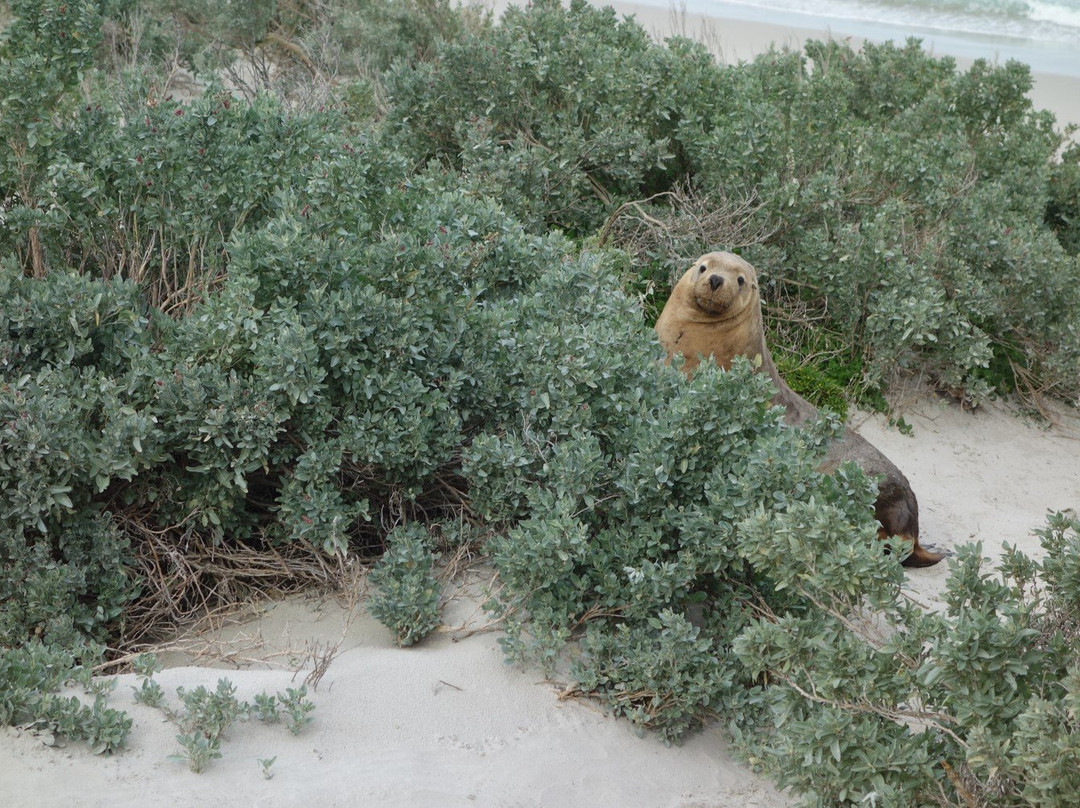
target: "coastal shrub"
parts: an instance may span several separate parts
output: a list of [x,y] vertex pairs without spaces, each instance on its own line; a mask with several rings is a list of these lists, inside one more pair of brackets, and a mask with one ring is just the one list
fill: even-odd
[[331,217],[336,228],[348,216],[359,237],[370,224],[359,212],[377,205],[387,186],[404,178],[404,163],[389,150],[372,147],[369,134],[356,131],[337,109],[296,116],[281,102],[265,95],[243,102],[223,92],[210,92],[188,103],[160,104],[129,109],[89,105],[75,117],[62,136],[62,153],[51,164],[48,177],[50,210],[35,213],[44,261],[58,267],[73,267],[99,278],[128,278],[143,287],[149,304],[166,312],[182,311],[212,290],[226,274],[233,234],[253,230],[286,211],[325,223]]
[[138,314],[135,288],[125,284],[104,285],[80,276],[57,272],[39,280],[26,276],[9,262],[0,262],[0,366],[4,373],[0,385],[0,553],[5,562],[0,569],[0,644],[15,646],[32,636],[69,648],[82,637],[104,640],[139,590],[130,543],[111,516],[100,509],[102,493],[129,480],[163,457],[157,448],[161,433],[153,416],[137,407],[128,373],[132,359],[149,350],[145,319]]
[[257,3],[253,2],[219,3],[206,0],[143,0],[112,0],[105,4],[107,58],[115,62],[118,73],[136,69],[153,72],[166,60],[180,64],[200,78],[211,80],[225,76],[243,93],[272,92],[302,103],[307,100],[304,79],[325,85],[360,78],[373,80],[396,60],[429,58],[438,40],[456,38],[469,28],[483,28],[486,18],[478,9],[451,3],[447,0],[378,2],[371,0]]
[[[264,723],[275,723],[279,720],[278,707],[283,708],[287,715],[289,731],[296,735],[313,720],[314,703],[306,700],[307,687],[289,688],[272,696],[264,692],[256,694],[253,703],[237,698],[235,685],[228,678],[220,678],[213,690],[201,685],[190,690],[179,686],[176,692],[182,706],[177,711],[164,704],[160,686],[151,678],[155,670],[143,670],[145,677],[137,694],[151,692],[155,694],[154,703],[146,702],[160,709],[168,719],[181,730],[175,737],[181,751],[170,756],[170,760],[186,763],[193,773],[202,773],[211,762],[222,757],[222,744],[229,728],[238,721],[246,721],[253,715]],[[271,760],[264,766],[264,770],[273,764]]]
[[[635,22],[580,4],[543,3],[509,10],[495,31],[444,43],[430,62],[398,65],[387,77],[390,133],[416,161],[438,160],[482,193],[493,195],[535,230],[556,226],[580,237],[596,231],[634,199],[657,231],[677,230],[679,187],[688,187],[718,210],[740,199],[753,200],[744,217],[681,247],[683,264],[709,248],[738,245],[759,269],[771,320],[783,322],[784,310],[811,306],[850,346],[848,363],[862,368],[849,390],[862,396],[882,388],[898,368],[928,368],[944,387],[977,398],[995,389],[1074,391],[1080,357],[1075,327],[1078,268],[1070,228],[1077,151],[1066,149],[1049,113],[1035,111],[1026,94],[1032,83],[1028,67],[1013,61],[997,67],[980,60],[963,73],[950,58],[933,58],[918,42],[865,44],[859,53],[841,42],[809,42],[803,51],[770,51],[749,64],[719,67],[703,48],[677,38],[655,45]],[[649,280],[664,276],[672,257],[638,252],[629,274]],[[814,355],[805,328],[783,330],[795,353]],[[649,309],[660,310],[662,290]]]
[[373,616],[393,631],[399,645],[408,646],[418,642],[439,625],[439,604],[441,588],[434,574],[435,557],[428,545],[427,529],[417,525],[405,525],[390,532],[387,539],[389,547],[371,573],[370,582],[376,591],[369,597],[368,608]]
[[804,805],[857,805],[872,801],[892,805],[1067,805],[1072,798],[1066,769],[1075,761],[1076,729],[1070,715],[1077,666],[1075,605],[1080,522],[1061,514],[1051,515],[1039,532],[1046,557],[1039,563],[1009,548],[997,570],[988,570],[979,545],[965,546],[951,559],[944,612],[925,612],[900,595],[898,575],[885,568],[872,572],[863,563],[819,563],[789,556],[788,530],[805,532],[812,523],[802,518],[785,526],[786,515],[772,514],[745,535],[755,555],[777,553],[769,568],[776,582],[808,597],[822,608],[802,618],[770,609],[758,614],[733,647],[747,669],[772,683],[760,696],[772,716],[740,739],[748,760],[803,796]]
[[[26,726],[51,735],[54,741],[61,739],[84,740],[95,754],[111,753],[123,748],[132,725],[131,719],[124,713],[108,706],[109,686],[90,679],[89,666],[100,659],[102,648],[86,645],[64,648],[56,641],[47,645],[35,640],[18,647],[0,647],[0,725]],[[59,691],[76,682],[81,683],[86,693],[94,698],[89,706],[76,695],[64,695]]]
[[435,58],[415,65],[401,63],[385,77],[391,108],[385,120],[397,142],[417,161],[444,160],[481,193],[495,197],[536,231],[556,227],[582,237],[597,229],[618,203],[665,189],[679,160],[672,141],[686,109],[678,93],[691,78],[710,78],[700,66],[709,59],[704,49],[683,42],[680,54],[654,45],[644,29],[631,20],[619,20],[611,8],[599,9],[577,0],[566,8],[554,0],[542,0],[527,7],[509,6],[495,29],[446,41],[438,47]]
[[[494,433],[475,437],[464,456],[464,470],[478,515],[509,526],[487,542],[503,586],[492,606],[508,628],[503,642],[510,657],[560,670],[570,640],[585,637],[572,661],[575,678],[620,713],[674,741],[710,713],[734,715],[750,708],[742,691],[750,682],[724,652],[745,624],[757,574],[734,549],[741,522],[762,509],[785,509],[812,502],[831,503],[844,518],[845,542],[866,543],[871,515],[871,484],[854,468],[840,485],[812,470],[834,425],[825,423],[804,432],[784,428],[767,379],[742,360],[728,373],[706,370],[687,383],[679,372],[660,363],[655,341],[634,324],[634,303],[607,281],[603,272],[570,268],[542,277],[534,294],[519,302],[500,342],[514,349],[506,360],[520,368],[518,416]],[[695,610],[703,610],[704,631],[686,621]],[[541,358],[556,362],[555,371],[538,372]],[[801,607],[781,592],[777,601],[792,609]]]
[[[978,395],[995,386],[1037,382],[1070,389],[1078,356],[1074,328],[1076,260],[1042,221],[1054,202],[1056,152],[1063,141],[1048,114],[1035,111],[1025,94],[1032,84],[1028,68],[1013,61],[997,68],[979,61],[966,72],[957,72],[951,59],[930,57],[914,39],[903,46],[866,44],[858,55],[842,43],[807,43],[806,53],[768,53],[734,75],[738,104],[716,119],[712,131],[687,134],[687,151],[698,162],[697,182],[734,196],[754,192],[777,226],[770,243],[748,247],[744,255],[762,269],[768,288],[782,305],[784,300],[825,301],[832,325],[862,347],[868,362],[862,384],[880,385],[893,370],[918,364],[936,375],[945,386]],[[1004,352],[1013,352],[1014,365],[993,363]],[[1075,164],[1075,156],[1066,152],[1059,166]],[[1050,283],[1050,289],[1036,289],[1037,281]]]
[[[1008,553],[1001,573],[988,573],[977,547],[957,553],[943,612],[923,612],[903,596],[897,546],[884,554],[872,517],[873,481],[851,466],[825,478],[815,470],[836,423],[786,429],[767,382],[745,362],[687,379],[664,363],[637,298],[684,260],[714,246],[737,246],[758,265],[772,324],[785,324],[777,356],[798,368],[820,353],[805,375],[815,387],[875,388],[894,368],[921,367],[969,395],[1011,382],[1072,394],[1077,371],[1076,153],[1026,99],[1027,69],[978,63],[964,74],[917,46],[808,44],[804,52],[768,52],[750,64],[721,68],[702,47],[676,38],[661,46],[610,11],[546,1],[510,11],[491,31],[468,26],[440,4],[363,6],[356,13],[388,14],[376,62],[397,61],[385,78],[387,115],[376,122],[331,102],[323,109],[258,95],[241,100],[214,84],[190,103],[151,92],[160,76],[91,76],[91,51],[60,48],[34,31],[72,32],[96,44],[98,20],[130,7],[12,3],[19,22],[0,48],[0,85],[6,105],[27,113],[0,122],[9,152],[0,165],[0,680],[0,723],[31,723],[114,750],[128,730],[91,680],[92,707],[60,690],[100,657],[90,642],[141,643],[220,604],[319,580],[347,553],[378,562],[374,609],[410,641],[437,621],[433,526],[463,524],[480,537],[502,583],[491,599],[510,659],[535,662],[669,743],[719,716],[748,760],[813,805],[1067,805],[1075,752],[1077,523],[1055,516],[1044,530],[1045,560]],[[186,762],[207,766],[228,716],[284,717],[297,730],[311,717],[302,687],[242,705],[227,686],[183,694],[198,721],[180,729]],[[640,252],[611,221],[620,209],[659,230],[711,208],[731,212],[724,227],[661,236]],[[287,24],[285,3],[253,32]],[[144,676],[138,699],[166,704]],[[317,33],[297,23],[295,41]]]
[[314,44],[320,39],[329,40],[329,47],[320,50],[327,56],[336,55],[333,64],[340,74],[378,75],[396,62],[429,60],[434,57],[439,41],[456,41],[470,32],[488,32],[487,16],[472,4],[451,3],[447,0],[396,0],[389,2],[362,0],[358,2],[337,2],[324,4],[315,17],[316,25],[304,24],[301,40],[312,51],[321,52]]
[[0,138],[6,146],[0,155],[0,199],[5,223],[10,219],[20,222],[18,240],[0,244],[4,251],[13,250],[20,263],[38,277],[46,271],[35,222],[49,197],[42,185],[57,151],[55,142],[65,121],[79,102],[78,86],[84,74],[93,65],[95,47],[100,40],[101,17],[97,3],[83,0],[68,3],[63,0],[14,0],[9,4],[12,18],[0,33],[0,110]]
[[1071,255],[1080,255],[1080,147],[1073,142],[1066,150],[1060,163],[1053,167],[1050,181],[1051,199],[1047,209],[1047,222],[1053,229],[1066,252]]
[[[81,273],[54,264],[41,280],[25,276],[10,261],[3,264],[0,345],[4,442],[0,488],[6,526],[3,628],[10,641],[44,631],[67,643],[81,630],[100,638],[119,627],[123,609],[142,589],[145,599],[165,595],[173,620],[213,592],[242,594],[241,580],[221,588],[187,573],[175,550],[197,553],[207,546],[256,549],[268,542],[303,545],[330,554],[381,550],[383,537],[374,520],[422,511],[429,516],[463,508],[465,491],[454,492],[456,457],[464,436],[489,419],[493,395],[505,402],[486,329],[492,306],[563,259],[569,247],[560,238],[531,236],[493,203],[444,188],[438,175],[399,184],[401,164],[390,151],[371,145],[371,156],[321,140],[329,151],[298,169],[306,178],[258,214],[245,207],[233,221],[221,265],[229,270],[177,305],[153,284],[175,277],[158,269],[139,279],[84,260]],[[235,103],[238,119],[283,121],[273,102]],[[57,232],[93,242],[88,217],[71,217]],[[208,231],[175,231],[180,242],[200,242]],[[130,214],[115,209],[117,232]],[[259,175],[248,185],[261,196]]]

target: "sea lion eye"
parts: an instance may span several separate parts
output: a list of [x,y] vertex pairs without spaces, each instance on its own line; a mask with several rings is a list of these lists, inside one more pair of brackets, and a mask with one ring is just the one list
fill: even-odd
[[707,268],[705,264],[702,264],[699,268],[699,274],[703,274],[706,270]]

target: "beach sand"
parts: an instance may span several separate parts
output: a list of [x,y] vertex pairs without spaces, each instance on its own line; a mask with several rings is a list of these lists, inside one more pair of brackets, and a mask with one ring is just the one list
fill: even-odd
[[[177,729],[158,712],[133,701],[134,675],[117,676],[113,704],[135,719],[128,749],[107,759],[91,755],[81,743],[52,749],[29,731],[0,728],[0,805],[28,808],[127,808],[226,805],[337,808],[488,808],[781,808],[795,801],[734,761],[720,729],[714,726],[689,738],[682,747],[667,747],[583,701],[558,699],[559,683],[545,682],[540,672],[506,666],[494,629],[471,633],[488,619],[478,608],[490,573],[479,567],[445,607],[444,620],[449,627],[410,649],[396,648],[388,632],[358,605],[349,608],[334,600],[300,596],[262,605],[252,621],[185,642],[186,656],[165,655],[174,665],[156,676],[174,707],[177,687],[214,686],[220,676],[229,677],[242,699],[299,686],[312,670],[311,652],[337,645],[337,655],[311,695],[314,722],[299,735],[252,720],[232,727],[221,757],[199,776],[168,757],[178,752]],[[894,460],[909,478],[920,500],[923,542],[945,551],[978,539],[988,557],[999,555],[1003,541],[1037,555],[1040,547],[1031,533],[1051,510],[1080,507],[1080,422],[1065,412],[1054,412],[1056,425],[1030,421],[1009,404],[993,403],[970,412],[917,386],[898,391],[893,405],[914,430],[910,437],[889,426],[883,415],[854,414],[852,424]],[[708,30],[726,59],[747,59],[774,42],[795,46],[813,32],[753,23],[712,21]],[[949,568],[945,565],[905,572],[909,593],[932,609],[939,602]],[[1040,80],[1041,105],[1078,121],[1076,82]],[[662,10],[619,5],[646,25],[669,31],[672,17]],[[259,760],[274,757],[271,780],[264,778]],[[693,27],[702,22],[686,14],[678,24]]]

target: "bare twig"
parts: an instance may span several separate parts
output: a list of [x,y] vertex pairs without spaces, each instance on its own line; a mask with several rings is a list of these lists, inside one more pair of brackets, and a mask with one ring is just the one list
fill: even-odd
[[952,784],[958,795],[964,800],[965,804],[968,808],[979,808],[975,799],[965,786],[956,772],[950,764],[946,760],[942,760],[941,764],[949,780]]

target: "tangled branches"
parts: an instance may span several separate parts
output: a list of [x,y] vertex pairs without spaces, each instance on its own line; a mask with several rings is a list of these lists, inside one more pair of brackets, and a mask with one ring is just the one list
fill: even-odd
[[656,194],[648,198],[624,203],[612,213],[600,231],[599,244],[619,247],[634,257],[639,264],[660,263],[667,269],[673,283],[684,268],[684,264],[713,244],[733,250],[766,242],[776,232],[776,225],[758,213],[762,203],[753,195],[737,199],[729,198],[722,192],[702,196],[687,180],[671,190]]

